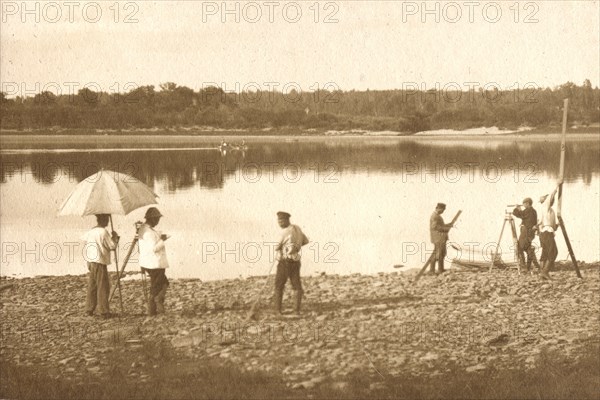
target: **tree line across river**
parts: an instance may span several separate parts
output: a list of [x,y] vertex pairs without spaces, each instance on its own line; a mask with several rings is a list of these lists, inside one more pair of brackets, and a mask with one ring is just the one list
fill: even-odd
[[48,90],[35,95],[10,97],[7,93],[0,92],[1,111],[0,116],[0,128],[7,130],[52,129],[136,129],[205,126],[228,129],[259,129],[344,130],[390,131],[406,134],[435,129],[463,129],[495,126],[506,129],[515,129],[521,126],[542,128],[559,126],[562,118],[563,98],[569,98],[569,122],[583,126],[600,123],[600,89],[586,79],[581,86],[569,82],[553,88],[540,88],[533,85],[505,90],[499,88],[466,90],[451,85],[428,90],[418,90],[416,85],[400,90],[341,91],[330,85],[331,90],[295,91],[262,90],[231,92],[215,86],[206,87],[198,91],[170,82],[159,85],[159,91],[152,85],[137,87],[124,93],[95,92],[89,88],[80,89],[76,94],[54,94]]

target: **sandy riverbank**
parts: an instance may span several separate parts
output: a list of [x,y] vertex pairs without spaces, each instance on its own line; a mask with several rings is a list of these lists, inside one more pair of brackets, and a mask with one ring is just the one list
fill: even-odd
[[[406,376],[432,376],[450,373],[483,373],[491,369],[532,369],[543,351],[557,351],[575,362],[589,344],[599,342],[600,263],[585,266],[583,280],[578,279],[573,271],[556,271],[551,282],[543,282],[536,276],[519,276],[516,272],[495,270],[491,273],[451,271],[439,277],[424,276],[415,286],[411,281],[415,273],[312,277],[304,279],[306,293],[303,315],[278,318],[270,312],[271,285],[265,292],[257,320],[245,321],[256,294],[263,286],[265,277],[223,281],[173,280],[167,298],[168,314],[155,318],[144,317],[141,281],[123,282],[125,313],[116,318],[105,320],[84,315],[86,276],[41,277],[7,281],[15,284],[1,293],[2,344],[0,349],[1,363],[38,368],[61,380],[77,381],[93,375],[99,379],[110,371],[109,355],[115,348],[142,357],[143,349],[159,343],[176,352],[178,359],[191,365],[209,362],[232,366],[244,373],[265,372],[285,381],[290,389],[312,389],[325,383],[343,390],[358,372],[377,385],[385,385],[385,379]],[[130,378],[145,382],[152,379],[153,365],[134,361],[127,372]],[[293,305],[287,289],[285,301],[288,309]],[[115,313],[119,311],[117,299],[110,305]]]
[[[210,148],[216,151],[218,145],[223,140],[230,143],[238,143],[243,139],[239,136],[224,135],[220,136],[168,135],[159,135],[145,136],[141,141],[139,135],[41,135],[37,134],[25,135],[4,134],[0,136],[0,147],[3,152],[30,150],[46,151],[59,149],[76,150],[101,149],[105,150],[134,149],[146,149],[150,150],[163,149],[181,149]],[[418,142],[456,144],[487,142],[491,141],[501,143],[519,141],[559,142],[561,138],[559,133],[535,134],[467,135],[457,134],[443,135],[379,136],[351,135],[328,136],[320,135],[303,136],[281,135],[242,136],[249,148],[255,143],[261,144],[278,143],[343,143],[347,141],[362,141],[366,144],[403,142]],[[569,133],[569,140],[598,142],[598,135],[590,133]]]
[[[175,136],[179,135],[188,136],[216,137],[227,136],[233,137],[258,136],[361,136],[467,136],[489,136],[517,134],[533,135],[537,134],[560,133],[562,129],[560,125],[537,127],[523,126],[510,128],[493,126],[483,127],[474,127],[466,129],[440,128],[416,132],[405,132],[386,130],[377,130],[355,129],[338,130],[323,128],[305,128],[284,126],[276,128],[271,127],[263,128],[219,128],[208,126],[197,126],[178,126],[143,128],[112,129],[68,128],[55,127],[17,130],[18,129],[1,129],[0,135],[12,135],[25,136],[34,135],[57,136],[64,135],[68,136],[79,135],[89,136],[93,135],[112,136]],[[568,133],[579,134],[600,133],[600,123],[594,123],[586,126],[572,125],[568,127]]]

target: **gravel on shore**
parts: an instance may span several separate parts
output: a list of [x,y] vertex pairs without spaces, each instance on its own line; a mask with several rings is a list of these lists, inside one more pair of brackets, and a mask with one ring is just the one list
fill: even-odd
[[[118,294],[111,304],[112,311],[118,314],[115,318],[105,319],[85,315],[86,276],[41,277],[0,281],[6,287],[0,294],[1,345],[0,360],[5,363],[45,368],[61,379],[77,379],[85,375],[103,375],[109,367],[105,354],[115,347],[140,348],[149,343],[162,343],[172,348],[183,359],[200,363],[207,359],[234,365],[243,371],[257,371],[282,375],[293,388],[311,388],[329,378],[340,382],[356,371],[367,371],[375,378],[408,374],[433,376],[452,371],[483,371],[489,368],[532,368],[538,355],[545,350],[557,350],[575,362],[589,342],[598,343],[600,335],[600,263],[584,265],[584,279],[578,279],[572,270],[553,271],[551,281],[541,281],[538,275],[518,275],[516,271],[470,272],[452,270],[440,276],[425,276],[413,285],[414,272],[371,275],[325,275],[303,278],[305,293],[302,315],[292,315],[293,299],[288,285],[284,302],[288,312],[282,317],[272,313],[272,278],[263,292],[266,277],[218,281],[172,280],[167,296],[167,314],[156,317],[145,317],[142,283],[136,280],[122,281],[124,313],[120,313]],[[247,319],[250,309],[261,290],[262,296],[255,319]],[[149,377],[137,369],[134,362],[130,370],[131,376],[144,381]]]

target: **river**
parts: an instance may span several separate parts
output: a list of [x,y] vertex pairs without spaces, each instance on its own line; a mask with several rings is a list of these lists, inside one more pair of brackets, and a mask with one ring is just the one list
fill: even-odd
[[[455,245],[448,248],[448,258],[487,260],[504,222],[506,206],[532,196],[538,209],[537,198],[555,188],[559,168],[560,140],[558,135],[538,136],[443,138],[377,137],[246,137],[248,150],[218,151],[219,137],[205,138],[182,137],[153,139],[142,136],[114,139],[104,136],[66,140],[13,139],[10,146],[3,145],[0,191],[1,207],[2,275],[21,277],[86,273],[80,236],[95,224],[94,217],[58,217],[58,207],[79,182],[102,168],[134,176],[151,187],[159,197],[159,208],[165,216],[157,227],[171,236],[166,245],[170,263],[169,276],[181,278],[224,279],[267,274],[272,262],[273,244],[280,235],[275,213],[281,209],[292,214],[292,223],[299,225],[312,242],[303,249],[303,274],[336,274],[392,272],[394,264],[420,268],[433,247],[429,242],[429,218],[437,202],[448,204],[444,217],[448,222],[459,209],[463,212],[449,238]],[[578,260],[599,260],[600,187],[600,144],[595,136],[568,138],[562,213]],[[145,209],[139,209],[126,216],[114,216],[115,228],[122,236],[119,254],[122,259],[134,235],[134,222],[142,219]],[[504,260],[513,261],[510,233],[506,231],[500,245]],[[567,258],[566,245],[558,232],[559,260]],[[139,269],[135,253],[127,270]],[[236,143],[242,139],[225,138]]]

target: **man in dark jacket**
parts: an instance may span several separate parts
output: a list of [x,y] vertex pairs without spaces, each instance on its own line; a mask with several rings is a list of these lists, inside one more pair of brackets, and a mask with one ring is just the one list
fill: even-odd
[[539,269],[540,267],[535,255],[535,249],[532,244],[532,240],[534,239],[537,226],[537,212],[532,206],[532,198],[524,198],[522,206],[517,206],[513,211],[514,216],[522,220],[520,228],[520,234],[518,240],[518,251],[522,254],[524,251],[527,255],[527,262],[526,267],[528,272],[530,272],[532,263]]
[[446,205],[442,203],[438,203],[434,212],[430,218],[430,235],[431,241],[434,245],[434,249],[435,257],[430,265],[430,273],[434,273],[435,269],[435,262],[437,259],[438,265],[438,274],[444,273],[444,259],[446,255],[446,243],[448,239],[448,231],[452,228],[453,224],[445,224],[441,214],[446,210]]

